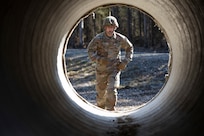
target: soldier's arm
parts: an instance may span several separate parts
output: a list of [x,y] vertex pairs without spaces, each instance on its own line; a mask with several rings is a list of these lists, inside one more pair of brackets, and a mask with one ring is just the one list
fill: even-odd
[[101,40],[100,42],[100,38],[97,37],[95,38],[89,43],[88,48],[88,55],[91,61],[95,62],[100,64],[107,65],[108,61],[107,59],[99,55],[98,50],[98,45],[99,47]]
[[97,48],[96,39],[94,39],[96,38],[92,39],[87,48],[88,56],[91,61],[95,62],[97,58]]
[[126,38],[124,38],[123,48],[124,48],[126,52],[125,57],[124,61],[123,59],[124,63],[128,64],[126,63],[129,63],[131,60],[132,62],[133,54],[133,49],[134,51],[132,43]]

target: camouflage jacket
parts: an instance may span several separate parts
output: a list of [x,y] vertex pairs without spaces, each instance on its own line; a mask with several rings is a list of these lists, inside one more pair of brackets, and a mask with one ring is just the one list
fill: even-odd
[[[131,42],[123,35],[116,32],[115,31],[113,37],[110,38],[105,35],[105,32],[102,32],[94,37],[89,44],[87,49],[88,51],[88,55],[91,61],[96,62],[96,67],[103,69],[107,69],[111,67],[113,68],[115,66],[122,61],[123,62],[127,63],[132,60],[133,54],[133,46]],[[124,58],[121,60],[121,50],[124,49],[126,53]],[[101,63],[105,61],[108,62],[106,63]],[[102,58],[104,61],[100,61]]]

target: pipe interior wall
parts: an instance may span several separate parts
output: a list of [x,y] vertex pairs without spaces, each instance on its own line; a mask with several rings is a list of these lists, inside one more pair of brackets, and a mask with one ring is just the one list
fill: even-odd
[[[150,136],[156,135],[159,136],[170,135],[179,136],[183,135],[187,136],[204,134],[203,128],[204,102],[204,54],[204,35],[204,4],[199,0],[170,0],[157,0],[153,1],[135,0],[113,0],[93,1],[89,0],[83,1],[66,0],[48,1],[43,0],[39,1],[24,0],[14,1],[11,0],[5,3],[3,7],[0,11],[1,22],[0,69],[1,92],[0,99],[0,135],[5,136],[18,136],[27,135],[31,136],[48,135],[53,136],[58,135],[62,136],[73,135],[75,136],[80,135],[88,136],[97,135],[106,136],[113,135]],[[64,44],[66,41],[66,37],[72,30],[78,21],[87,14],[98,7],[111,4],[125,4],[139,9],[150,15],[158,24],[166,36],[171,52],[171,73],[168,81],[157,97],[143,107],[132,112],[116,113],[101,110],[81,99],[67,80],[63,72],[63,64]]]

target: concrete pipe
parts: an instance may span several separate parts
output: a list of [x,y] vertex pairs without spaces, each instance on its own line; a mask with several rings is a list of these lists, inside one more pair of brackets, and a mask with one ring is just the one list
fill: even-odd
[[[79,135],[88,136],[112,136],[117,135],[136,136],[190,136],[194,135],[199,136],[204,134],[203,126],[204,112],[204,92],[204,39],[203,35],[204,31],[204,3],[200,0],[148,0],[102,0],[80,0],[76,1],[72,0],[52,0],[48,1],[44,0],[39,1],[23,0],[14,1],[10,0],[5,2],[0,11],[1,21],[1,43],[0,50],[1,54],[0,63],[1,90],[0,99],[1,103],[0,114],[0,136],[65,136],[70,135],[75,136]],[[160,26],[165,34],[172,51],[171,73],[168,81],[160,93],[150,102],[144,106],[136,110],[122,113],[117,113],[100,110],[82,99],[77,95],[72,86],[67,80],[63,71],[64,63],[63,56],[65,43],[67,34],[71,33],[73,27],[79,19],[97,7],[111,4],[123,4],[135,7],[149,14]]]

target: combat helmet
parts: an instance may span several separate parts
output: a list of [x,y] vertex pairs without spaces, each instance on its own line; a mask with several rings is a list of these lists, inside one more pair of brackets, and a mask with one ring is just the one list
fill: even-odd
[[119,25],[116,18],[113,16],[108,16],[104,19],[103,26],[103,27],[109,25],[115,25],[118,29]]

